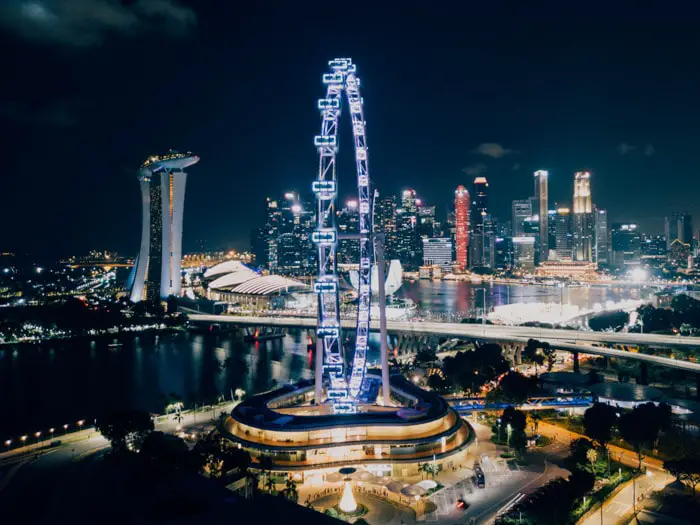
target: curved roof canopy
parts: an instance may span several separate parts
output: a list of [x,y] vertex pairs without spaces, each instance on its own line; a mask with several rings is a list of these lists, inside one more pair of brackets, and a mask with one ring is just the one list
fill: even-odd
[[244,265],[241,261],[235,260],[229,260],[218,264],[208,269],[204,274],[204,278],[206,279],[221,275],[239,271],[246,270],[254,274],[255,273]]
[[268,276],[257,277],[246,281],[231,289],[233,293],[253,295],[268,295],[307,289],[307,285],[299,281],[276,275],[266,275]]

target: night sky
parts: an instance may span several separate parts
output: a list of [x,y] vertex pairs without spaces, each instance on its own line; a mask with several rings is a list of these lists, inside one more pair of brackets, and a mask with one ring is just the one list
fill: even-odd
[[[315,104],[324,92],[319,78],[334,56],[351,56],[357,64],[365,102],[371,176],[382,194],[395,193],[412,186],[427,203],[437,204],[445,213],[459,183],[470,188],[475,173],[489,177],[493,214],[509,220],[511,200],[532,195],[534,169],[550,170],[550,200],[571,204],[574,170],[591,169],[594,204],[609,210],[612,221],[636,221],[651,232],[662,232],[663,216],[673,211],[691,211],[700,224],[698,134],[700,127],[700,37],[697,18],[677,12],[674,16],[638,11],[577,14],[533,9],[530,3],[514,10],[499,6],[491,12],[465,7],[435,10],[430,2],[376,2],[351,10],[356,3],[300,2],[308,7],[280,9],[279,2],[140,0],[0,0],[0,123],[3,166],[0,212],[0,249],[54,257],[104,248],[134,255],[138,248],[141,221],[137,168],[148,155],[172,148],[196,152],[202,160],[189,170],[185,209],[184,248],[192,251],[205,239],[208,247],[248,247],[250,229],[263,221],[263,199],[290,190],[308,191],[318,166],[312,140],[321,123]],[[355,182],[347,131],[341,138],[340,194],[349,197]]]

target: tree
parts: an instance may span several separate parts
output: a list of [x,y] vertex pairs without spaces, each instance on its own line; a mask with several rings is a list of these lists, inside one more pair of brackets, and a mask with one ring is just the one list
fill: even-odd
[[427,462],[419,465],[419,470],[434,479],[441,470],[441,465],[431,462]]
[[505,429],[509,424],[511,427],[511,429],[517,430],[524,431],[526,427],[526,423],[527,419],[525,414],[521,411],[516,409],[513,407],[508,407],[504,409],[500,418],[500,423]]
[[199,466],[192,456],[186,443],[179,437],[161,432],[151,432],[143,441],[139,454],[146,462],[162,471],[187,471],[198,472]]
[[658,427],[652,422],[644,419],[644,415],[636,408],[635,409],[621,416],[618,424],[621,435],[624,440],[634,448],[638,458],[638,469],[641,469],[643,457],[642,451],[644,446],[651,446],[658,435]]
[[617,411],[609,405],[601,403],[594,403],[592,407],[588,408],[584,414],[584,426],[586,434],[602,448],[607,450],[607,444],[612,438],[612,432],[617,420]]
[[131,409],[129,410],[117,410],[109,413],[97,420],[96,427],[111,444],[115,453],[123,452],[128,449],[139,449],[143,441],[154,428],[150,415],[146,412]]
[[593,316],[589,320],[589,327],[594,331],[618,331],[629,323],[629,314],[624,311],[614,311],[610,312],[603,312]]
[[538,376],[538,372],[539,366],[543,365],[545,361],[545,355],[540,352],[540,342],[534,339],[529,339],[523,351],[522,355],[523,359],[534,364],[536,369],[536,376]]
[[679,459],[669,460],[664,461],[664,469],[676,477],[678,481],[689,484],[694,494],[695,493],[697,485],[700,484],[700,457],[696,456],[686,456]]
[[484,386],[509,370],[509,366],[502,354],[501,346],[494,344],[486,344],[469,351],[459,352],[454,356],[445,358],[443,362],[443,371],[447,379],[456,387],[464,390],[473,394],[479,394]]
[[574,465],[581,466],[582,469],[586,462],[588,457],[587,455],[589,451],[594,449],[593,443],[589,440],[585,438],[579,438],[570,442],[570,457]]
[[527,444],[527,439],[526,435],[524,431],[520,429],[511,429],[511,430],[508,442],[509,447],[516,451],[516,453],[520,454],[524,454],[526,450]]
[[271,471],[273,464],[272,458],[269,456],[263,455],[259,457],[259,468],[262,474],[266,479],[263,486],[271,493],[274,486],[271,480]]
[[543,417],[541,411],[537,410],[533,410],[529,412],[529,417],[532,424],[534,434],[538,434],[539,424],[541,420],[542,422]]
[[651,305],[647,304],[637,308],[637,322],[640,326],[640,330],[649,333],[653,332],[666,331],[671,329],[673,325],[673,311],[662,308],[656,308]]
[[591,467],[591,473],[595,474],[595,465],[597,461],[598,457],[598,454],[595,449],[589,449],[586,453],[586,457]]
[[298,502],[299,497],[297,489],[297,484],[290,474],[285,483],[285,497],[289,500],[294,502]]
[[430,348],[425,348],[418,350],[414,359],[414,365],[418,365],[431,363],[437,361],[437,356],[435,350]]
[[595,475],[585,470],[575,469],[569,478],[570,487],[575,499],[578,499],[593,489],[595,484]]
[[526,402],[537,390],[537,379],[532,377],[528,377],[515,371],[511,371],[501,377],[497,387],[488,392],[487,397],[487,402],[502,402],[514,405],[520,405]]

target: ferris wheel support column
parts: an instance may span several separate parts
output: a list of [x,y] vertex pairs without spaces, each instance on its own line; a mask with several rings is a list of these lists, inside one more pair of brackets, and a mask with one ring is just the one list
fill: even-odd
[[322,400],[322,381],[323,373],[324,347],[322,337],[317,337],[316,341],[315,372],[315,396],[314,401],[316,405],[320,405]]
[[374,250],[377,267],[378,285],[379,314],[380,334],[380,355],[382,383],[382,396],[384,406],[391,406],[390,393],[390,386],[388,360],[387,327],[386,322],[386,301],[384,259],[384,245],[385,237],[383,233],[378,233],[374,235]]

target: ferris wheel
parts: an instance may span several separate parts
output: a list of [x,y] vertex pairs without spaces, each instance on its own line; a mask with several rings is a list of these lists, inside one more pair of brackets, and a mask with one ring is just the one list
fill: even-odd
[[[318,274],[314,289],[318,296],[317,349],[323,352],[322,377],[327,377],[327,397],[331,400],[335,413],[353,413],[365,378],[370,322],[371,294],[371,280],[373,257],[372,226],[372,205],[369,186],[368,159],[362,97],[360,93],[360,80],[356,74],[356,65],[348,58],[337,58],[329,62],[331,71],[321,76],[326,89],[326,97],[318,100],[318,108],[321,113],[321,134],[314,137],[314,142],[319,154],[319,170],[313,188],[317,203],[317,226],[311,237],[318,250]],[[337,268],[338,231],[336,227],[336,205],[338,190],[336,171],[336,157],[338,150],[338,125],[344,98],[346,98],[351,120],[355,154],[359,217],[358,303],[354,345],[348,372],[346,368],[341,329],[339,287]],[[320,384],[315,391],[320,393]]]

